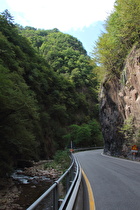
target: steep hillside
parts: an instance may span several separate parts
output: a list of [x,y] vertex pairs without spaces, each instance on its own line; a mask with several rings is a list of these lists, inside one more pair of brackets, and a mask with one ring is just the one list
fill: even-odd
[[111,152],[111,154],[121,154],[124,149],[128,146],[135,144],[139,145],[140,143],[139,139],[140,125],[140,45],[135,45],[127,57],[125,65],[122,72],[121,79],[119,79],[116,77],[110,79],[107,77],[102,86],[102,89],[100,97],[101,101],[100,102],[100,117],[102,128],[103,133],[105,141],[105,152]]
[[122,154],[122,151],[126,150],[127,154],[127,148],[135,144],[139,145],[140,131],[140,109],[139,99],[140,93],[140,44],[139,46],[140,38],[140,1],[136,0],[117,0],[115,2],[114,9],[106,21],[105,27],[105,31],[99,38],[96,44],[96,47],[94,51],[94,58],[99,64],[99,74],[105,77],[104,81],[101,86],[100,103],[100,119],[104,138],[105,146],[105,152],[109,152],[112,154]]
[[[25,36],[21,35],[21,31],[14,23],[13,18],[7,10],[0,15],[0,116],[1,114],[0,123],[0,176],[4,176],[12,171],[17,166],[20,161],[45,159],[52,158],[54,154],[57,150],[62,150],[70,145],[70,141],[74,142],[76,147],[99,145],[102,144],[102,139],[101,132],[98,120],[98,104],[97,96],[98,82],[94,71],[95,65],[90,65],[90,60],[80,42],[72,36],[64,34],[55,29],[51,31],[37,30],[32,29],[32,27],[27,27],[27,31],[22,29],[25,32],[30,34],[29,41]],[[34,31],[36,31],[36,36],[34,36]],[[32,44],[31,40],[34,40]]]

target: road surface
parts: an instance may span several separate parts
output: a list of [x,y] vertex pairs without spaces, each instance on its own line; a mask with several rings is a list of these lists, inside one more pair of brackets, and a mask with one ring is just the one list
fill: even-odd
[[93,193],[95,202],[96,210],[140,210],[140,164],[139,162],[123,160],[124,159],[115,158],[102,155],[102,150],[96,150],[92,151],[87,151],[76,153],[75,154],[90,183]]

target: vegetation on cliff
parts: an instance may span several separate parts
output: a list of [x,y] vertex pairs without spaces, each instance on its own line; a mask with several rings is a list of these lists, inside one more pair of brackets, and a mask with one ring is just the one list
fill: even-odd
[[100,66],[100,71],[104,71],[104,73],[116,75],[119,77],[123,67],[125,59],[128,54],[134,43],[139,42],[140,38],[140,1],[138,0],[117,0],[115,3],[113,12],[112,13],[108,18],[106,21],[105,26],[105,31],[99,38],[96,44],[96,48],[94,51],[94,55],[96,59],[97,62],[100,63],[101,67]]
[[94,59],[97,63],[101,64],[98,67],[100,74],[105,78],[101,87],[100,110],[101,125],[105,143],[105,152],[111,152],[111,154],[117,155],[122,153],[123,146],[135,144],[139,144],[139,99],[139,66],[139,62],[140,36],[140,0],[116,0],[114,5],[114,9],[107,19],[105,23],[105,30],[98,39],[96,46],[93,53]]
[[[7,10],[0,15],[0,102],[0,137],[1,141],[0,146],[0,176],[3,176],[11,170],[15,165],[15,168],[19,159],[27,160],[32,159],[36,160],[52,157],[56,150],[62,150],[70,144],[70,139],[66,137],[71,133],[71,126],[77,126],[82,132],[86,131],[85,135],[90,139],[88,142],[84,138],[79,141],[75,140],[75,146],[87,146],[102,145],[102,140],[101,133],[98,121],[98,104],[97,96],[98,82],[94,70],[96,66],[87,55],[81,43],[75,38],[69,35],[61,33],[58,29],[48,30],[40,30],[30,27],[22,27],[14,24],[13,18]],[[96,133],[96,138],[94,138],[93,133]]]

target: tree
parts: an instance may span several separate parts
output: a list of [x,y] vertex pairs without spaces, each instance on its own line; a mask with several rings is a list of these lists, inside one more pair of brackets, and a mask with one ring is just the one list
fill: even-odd
[[120,76],[125,59],[129,51],[132,47],[135,42],[139,42],[140,34],[140,25],[139,21],[140,13],[140,2],[137,0],[130,0],[126,1],[122,0],[117,0],[115,3],[114,10],[111,15],[110,15],[106,21],[105,27],[105,31],[99,38],[96,44],[96,46],[94,50],[94,57],[98,63],[103,66],[104,71],[105,71],[109,74]]
[[12,26],[14,26],[14,18],[7,9],[5,11],[1,13],[3,18],[4,19],[8,22],[7,23],[11,25]]
[[[0,70],[0,113],[1,117],[0,124],[0,133],[1,139],[0,150],[1,156],[0,160],[2,165],[4,165],[5,170],[9,168],[13,165],[13,160],[15,165],[18,159],[31,159],[37,157],[37,144],[35,136],[35,128],[37,128],[37,122],[39,118],[38,113],[38,109],[34,95],[29,89],[24,80],[16,73],[10,73],[7,69],[0,65],[1,72]],[[6,172],[2,170],[2,173]]]
[[1,138],[0,151],[1,156],[0,161],[0,166],[6,170],[0,170],[4,174],[9,173],[10,168],[16,166],[19,159],[33,160],[41,159],[47,159],[53,157],[55,151],[59,149],[63,150],[67,144],[66,140],[63,136],[69,135],[69,130],[71,125],[78,125],[76,143],[82,146],[91,145],[91,136],[92,130],[89,122],[97,117],[97,99],[98,81],[94,72],[95,64],[90,64],[90,59],[87,55],[85,50],[80,42],[75,38],[69,35],[60,32],[56,29],[50,30],[38,30],[32,27],[28,27],[24,28],[10,23],[10,13],[6,16],[1,14],[0,17],[0,69],[0,110],[1,117],[0,124],[0,134]]
[[68,145],[72,140],[73,142],[76,147],[80,147],[101,146],[103,145],[103,139],[100,126],[98,122],[95,120],[93,120],[86,124],[78,125],[74,124],[69,126],[69,133],[62,138],[66,139]]

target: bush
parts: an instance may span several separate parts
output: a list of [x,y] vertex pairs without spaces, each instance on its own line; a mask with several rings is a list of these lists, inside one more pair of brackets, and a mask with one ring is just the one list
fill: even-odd
[[59,152],[58,150],[54,156],[54,157],[53,161],[51,161],[45,164],[44,168],[46,169],[47,168],[53,168],[59,170],[63,172],[67,170],[69,168],[71,161],[69,154],[70,153],[66,150],[63,151],[59,150]]

